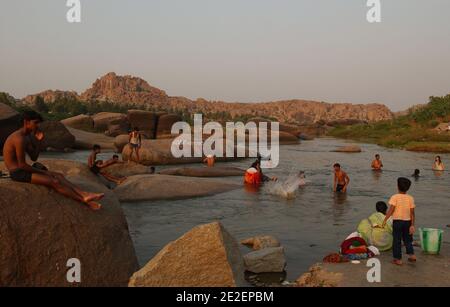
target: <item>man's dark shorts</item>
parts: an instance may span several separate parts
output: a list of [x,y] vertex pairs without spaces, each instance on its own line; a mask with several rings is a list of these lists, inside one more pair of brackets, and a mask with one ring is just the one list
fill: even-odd
[[342,192],[344,187],[344,186],[345,185],[337,184],[336,188],[336,192]]
[[22,169],[19,168],[12,171],[10,171],[10,178],[14,181],[27,183],[31,183],[32,173]]

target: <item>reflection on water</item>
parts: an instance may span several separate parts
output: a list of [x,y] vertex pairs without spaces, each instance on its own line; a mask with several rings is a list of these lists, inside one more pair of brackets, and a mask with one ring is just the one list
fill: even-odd
[[[360,144],[364,152],[356,154],[329,152],[339,146],[344,145],[344,141],[332,139],[317,139],[313,141],[306,141],[299,145],[280,146],[280,164],[276,169],[264,171],[267,176],[277,176],[282,183],[293,173],[304,171],[309,182],[304,186],[296,190],[294,198],[288,199],[267,193],[266,186],[256,189],[248,187],[225,193],[207,197],[174,201],[156,201],[123,205],[140,264],[143,265],[170,241],[174,240],[196,225],[219,220],[237,240],[256,235],[267,234],[276,236],[285,248],[288,279],[293,280],[328,253],[337,251],[342,240],[350,233],[354,231],[359,221],[374,212],[376,201],[388,201],[389,197],[396,192],[396,178],[400,176],[411,177],[415,168],[420,169],[420,179],[413,182],[410,192],[415,198],[416,202],[417,227],[431,227],[445,229],[445,225],[450,223],[449,189],[450,185],[450,174],[445,171],[437,175],[429,167],[434,159],[434,154],[418,153],[383,148],[369,144]],[[339,162],[351,178],[347,194],[337,194],[332,191],[333,174],[332,166],[333,162]],[[375,153],[380,153],[385,167],[382,172],[372,172],[370,165]],[[62,157],[86,161],[87,152],[76,152]],[[254,161],[250,159],[226,164],[246,168]],[[444,163],[450,160],[450,155],[441,155]],[[242,184],[242,177],[233,177],[232,180]],[[242,245],[242,252],[246,254],[250,250]],[[449,237],[444,234],[444,240],[448,241]]]

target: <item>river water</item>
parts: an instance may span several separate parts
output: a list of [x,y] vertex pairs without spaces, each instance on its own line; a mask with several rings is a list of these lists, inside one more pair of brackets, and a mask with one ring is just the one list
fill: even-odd
[[[275,169],[266,171],[266,175],[274,175],[283,180],[291,174],[300,170],[304,170],[308,183],[295,192],[294,198],[288,199],[268,193],[269,187],[263,187],[257,192],[240,189],[212,196],[174,201],[156,201],[127,204],[123,205],[140,264],[143,265],[153,257],[169,242],[176,239],[197,225],[219,220],[233,236],[239,240],[256,235],[272,235],[278,238],[285,248],[288,279],[293,280],[308,269],[314,263],[320,261],[328,253],[338,251],[339,245],[347,235],[355,230],[359,221],[374,212],[376,201],[388,201],[389,197],[396,192],[396,178],[400,176],[410,177],[415,168],[421,169],[422,177],[414,181],[409,193],[416,199],[417,226],[445,229],[444,240],[449,241],[445,225],[450,224],[450,173],[446,171],[440,174],[431,171],[434,154],[428,153],[416,153],[384,148],[370,144],[358,144],[363,149],[362,153],[342,153],[330,152],[339,146],[346,145],[346,141],[329,138],[319,138],[312,141],[304,141],[298,145],[280,146],[280,165]],[[332,191],[332,164],[339,162],[352,179],[346,195],[335,195]],[[372,172],[370,168],[371,161],[375,153],[379,153],[385,166],[383,172]],[[88,152],[78,152],[73,154],[57,155],[58,158],[84,160]],[[250,159],[225,164],[246,168],[254,161]],[[450,155],[442,155],[442,160],[450,166]],[[242,183],[242,177],[230,177],[226,179]],[[242,252],[247,253],[248,249],[242,246]]]

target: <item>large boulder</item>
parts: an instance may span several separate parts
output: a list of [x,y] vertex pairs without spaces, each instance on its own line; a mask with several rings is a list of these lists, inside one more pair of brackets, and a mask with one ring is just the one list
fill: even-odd
[[[170,139],[142,140],[142,145],[139,150],[140,159],[139,163],[146,165],[157,165],[176,164],[197,163],[203,161],[203,157],[194,157],[192,153],[193,153],[193,145],[191,145],[191,151],[192,157],[182,157],[178,158],[173,156],[171,151],[172,143],[175,139]],[[122,152],[122,157],[124,161],[129,161],[132,153],[132,148],[129,146],[124,146]],[[216,161],[220,162],[227,161],[233,161],[239,158],[231,157],[217,157]],[[136,159],[136,155],[133,153],[132,161]],[[248,156],[248,147],[245,154]],[[224,153],[226,150],[226,146],[224,146]],[[236,148],[233,148],[234,152],[236,153]]]
[[286,264],[285,256],[283,247],[270,247],[251,252],[243,256],[246,270],[253,273],[262,273],[283,272],[285,268]]
[[246,286],[243,261],[238,245],[236,241],[218,221],[210,224],[201,225],[194,228],[176,240],[168,244],[151,260],[140,270],[133,274],[129,282],[129,286],[164,287],[225,287]]
[[110,125],[119,124],[125,125],[124,122],[126,123],[126,115],[121,113],[105,112],[100,112],[100,113],[93,115],[92,118],[94,122],[94,127],[97,131],[101,131],[102,132],[107,131]]
[[117,152],[121,153],[126,145],[129,143],[129,135],[127,134],[122,134],[117,136],[116,136],[114,140],[114,145],[116,152]]
[[[65,197],[43,186],[14,182],[8,179],[0,179],[0,284],[4,286],[126,286],[129,278],[138,267],[137,260],[125,217],[116,196],[109,190],[81,163],[64,160],[42,160],[51,170],[64,173],[70,181],[89,191],[106,193],[101,202],[103,206],[99,211],[93,211],[83,204]],[[67,263],[70,258],[79,258],[81,265],[81,283],[69,283],[66,277]],[[0,169],[6,169],[1,162]]]
[[157,123],[157,116],[154,112],[139,110],[129,110],[127,116],[128,121],[132,130],[136,128],[144,134],[147,138],[152,139],[156,139]]
[[164,175],[156,174],[154,175],[138,175],[129,177],[125,182],[120,185],[114,190],[120,201],[125,202],[134,202],[154,200],[183,199],[211,195],[225,192],[242,187],[240,185],[220,179],[216,179],[176,176]]
[[92,149],[93,145],[96,144],[100,145],[102,149],[106,149],[113,150],[117,147],[114,146],[114,138],[106,136],[102,133],[94,133],[68,127],[69,132],[75,137],[75,148],[82,149]]
[[45,150],[48,148],[59,150],[63,150],[66,148],[70,148],[74,147],[75,143],[75,138],[69,131],[61,122],[57,121],[45,121],[40,124],[40,128],[44,134],[44,138],[41,144],[41,149]]
[[0,146],[1,156],[3,153],[3,146],[8,136],[20,127],[20,114],[6,104],[0,103]]
[[67,118],[61,121],[65,126],[77,129],[89,131],[93,131],[94,127],[94,122],[91,116],[83,114],[78,115],[73,117]]
[[356,145],[349,145],[345,146],[342,146],[335,149],[334,152],[349,153],[360,153],[362,151],[361,147],[360,147]]
[[120,162],[122,163],[118,163],[111,165],[104,169],[107,172],[117,177],[125,177],[137,175],[149,174],[150,172],[150,168],[151,167],[140,164],[133,162],[125,162],[127,163]]
[[242,244],[254,250],[258,250],[271,247],[280,247],[280,243],[275,237],[267,235],[263,236],[257,236],[245,239],[240,242]]
[[168,175],[182,176],[197,177],[216,177],[239,176],[244,176],[245,170],[235,167],[225,167],[216,166],[214,167],[192,167],[172,168],[164,169],[158,172],[159,174]]
[[182,119],[179,115],[173,114],[163,114],[165,115],[160,115],[158,118],[157,126],[157,130],[156,134],[158,139],[160,136],[170,135],[172,126],[174,124],[177,122],[182,121]]

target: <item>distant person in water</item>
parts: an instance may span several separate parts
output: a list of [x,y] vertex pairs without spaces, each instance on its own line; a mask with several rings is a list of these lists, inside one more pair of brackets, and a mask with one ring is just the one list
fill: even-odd
[[433,165],[432,169],[435,171],[444,171],[445,168],[440,156],[436,156]]
[[336,192],[341,192],[345,193],[347,190],[348,184],[349,186],[350,179],[346,172],[343,171],[339,163],[335,163],[333,166],[334,170],[334,174],[333,191]]
[[114,155],[113,158],[105,162],[101,160],[97,160],[97,155],[101,152],[101,148],[99,145],[95,144],[91,153],[88,159],[88,166],[93,174],[100,175],[107,180],[115,183],[119,185],[128,178],[124,177],[120,178],[112,175],[104,170],[107,167],[111,165],[119,162],[117,155]]
[[420,170],[419,169],[415,169],[413,174],[412,177],[415,177],[413,178],[418,179],[420,176]]
[[154,166],[151,166],[149,169],[149,174],[155,174],[156,170]]
[[[45,168],[38,168],[30,166],[25,159],[27,153],[33,161],[36,161],[39,155],[40,144],[44,137],[44,133],[39,130],[39,125],[42,121],[42,117],[36,111],[24,111],[23,117],[22,127],[10,135],[5,142],[3,150],[3,156],[5,164],[10,174],[10,178],[14,181],[46,186],[65,196],[86,204],[93,210],[97,210],[101,208],[101,204],[97,203],[104,195],[103,193],[91,193],[83,190],[69,181],[60,173],[50,171]],[[33,198],[33,195],[28,196]]]
[[139,131],[138,127],[135,127],[129,134],[129,144],[131,148],[131,151],[130,156],[128,162],[132,161],[133,152],[134,153],[136,153],[137,160],[135,161],[139,162],[140,160],[139,151],[142,144],[142,139],[141,134]]
[[213,155],[208,155],[203,159],[203,163],[206,163],[208,167],[214,167],[215,163],[215,156]]
[[382,170],[383,164],[380,158],[380,156],[381,155],[377,154],[375,155],[375,159],[373,160],[371,165],[372,169],[378,171]]

